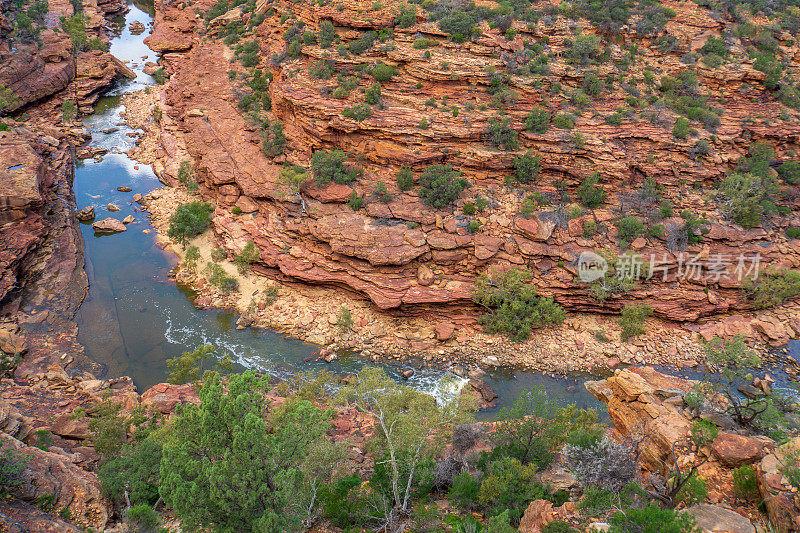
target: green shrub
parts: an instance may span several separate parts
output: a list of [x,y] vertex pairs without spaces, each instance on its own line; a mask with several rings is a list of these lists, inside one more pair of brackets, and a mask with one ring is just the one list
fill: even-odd
[[103,496],[120,503],[125,502],[127,491],[127,497],[133,505],[145,504],[154,505],[159,497],[158,491],[159,469],[162,452],[162,445],[154,436],[150,436],[137,443],[125,446],[121,454],[117,457],[113,457],[102,464],[98,472]]
[[684,484],[675,496],[675,504],[682,504],[687,507],[698,503],[702,503],[706,501],[708,497],[708,492],[705,480],[699,477],[694,473],[686,479]]
[[646,304],[627,304],[622,308],[620,319],[620,325],[622,329],[621,338],[623,341],[627,341],[631,338],[644,334],[646,330],[644,326],[646,317],[650,316],[653,312],[653,308]]
[[448,499],[461,509],[465,511],[470,511],[476,509],[478,498],[478,493],[480,489],[480,483],[472,476],[467,472],[462,472],[454,478],[448,495]]
[[508,510],[511,523],[518,524],[527,503],[533,500],[542,499],[548,499],[559,505],[567,498],[552,495],[543,484],[536,480],[536,467],[532,464],[524,465],[515,458],[511,457],[503,457],[494,461],[487,466],[485,476],[481,481],[478,493],[478,502],[488,515],[496,515]]
[[786,230],[786,235],[791,239],[799,239],[800,237],[800,227],[796,226],[792,226],[794,227],[788,227]]
[[783,268],[776,271],[761,272],[757,278],[748,278],[743,281],[741,287],[756,309],[774,307],[800,295],[800,271]]
[[597,223],[593,220],[584,220],[582,227],[583,231],[583,235],[589,237],[594,235],[598,233],[598,228]]
[[398,188],[402,191],[407,191],[414,187],[414,176],[413,171],[409,168],[404,166],[399,169],[396,176],[396,180]]
[[387,65],[382,62],[378,62],[372,70],[372,75],[374,79],[378,82],[385,82],[390,80],[395,74],[397,70],[395,66]]
[[598,186],[601,176],[599,172],[595,172],[583,180],[577,191],[579,199],[584,206],[591,209],[600,206],[605,200],[607,195],[604,189]]
[[276,122],[271,125],[269,132],[264,132],[262,135],[262,142],[261,149],[264,154],[270,157],[275,157],[284,153],[286,138],[283,130],[283,126],[281,122]]
[[760,497],[760,493],[754,468],[750,465],[743,465],[733,470],[733,483],[734,493],[741,498],[751,501],[758,501]]
[[346,184],[356,180],[361,174],[360,170],[347,167],[345,164],[348,155],[344,152],[339,150],[326,151],[323,150],[315,152],[312,156],[312,160],[311,169],[316,181],[317,185],[322,186],[329,184],[332,181],[339,184]]
[[745,173],[733,172],[725,178],[719,186],[717,198],[720,202],[723,214],[746,229],[760,225],[764,217],[774,214],[777,209],[775,203],[778,193],[778,187],[774,178],[761,176],[751,173]]
[[257,249],[253,240],[249,240],[240,253],[235,256],[232,262],[236,265],[240,273],[246,273],[249,269],[251,264],[257,262],[260,254],[258,249]]
[[794,161],[784,161],[777,169],[779,176],[787,183],[793,185],[800,184],[800,162]]
[[366,31],[360,39],[348,43],[347,48],[350,53],[358,55],[366,51],[372,47],[377,39],[377,33],[374,31]]
[[621,114],[617,112],[615,112],[605,117],[605,122],[610,125],[620,126],[623,118]]
[[381,93],[381,84],[375,83],[370,87],[365,90],[365,100],[367,104],[374,105],[380,103]]
[[219,262],[225,260],[227,257],[227,253],[222,247],[218,247],[211,250],[211,257],[214,262]]
[[609,533],[696,533],[697,529],[693,515],[686,513],[679,513],[672,509],[661,509],[653,503],[648,506],[641,508],[632,508],[615,513],[611,518]]
[[573,527],[567,522],[559,520],[554,520],[544,525],[541,530],[541,533],[577,533],[580,531]]
[[210,223],[210,218],[213,208],[210,204],[198,201],[180,204],[175,212],[170,218],[170,223],[168,231],[168,236],[185,246],[190,239],[204,232]]
[[728,53],[728,50],[723,37],[718,38],[712,37],[714,36],[709,36],[706,41],[704,45],[700,48],[701,53],[706,54],[715,54],[722,57],[727,57]]
[[463,189],[469,185],[468,181],[460,177],[461,173],[453,168],[449,165],[435,164],[427,167],[419,176],[420,194],[427,204],[435,208],[442,208],[454,202]]
[[318,40],[320,47],[325,48],[329,48],[337,36],[334,26],[330,20],[323,20],[319,26],[320,30],[318,36]]
[[523,155],[515,157],[513,165],[514,165],[514,179],[519,183],[527,184],[536,181],[541,170],[541,156],[536,156],[534,150],[530,150]]
[[208,262],[206,267],[205,274],[209,282],[221,290],[222,292],[227,293],[238,290],[238,281],[227,274],[223,267],[216,263]]
[[62,122],[67,123],[72,122],[76,118],[77,114],[77,106],[74,100],[66,100],[62,101],[61,107],[62,113]]
[[389,193],[385,183],[379,182],[375,187],[372,192],[373,196],[382,203],[387,204],[393,200],[393,194]]
[[437,44],[437,40],[430,39],[423,37],[419,37],[414,40],[412,47],[415,49],[426,49]]
[[197,262],[201,257],[197,246],[189,246],[186,250],[184,258],[184,267],[193,272],[197,269]]
[[407,28],[415,24],[416,24],[416,12],[412,10],[408,9],[401,9],[401,11],[396,17],[394,22],[396,27],[401,28]]
[[470,36],[475,25],[476,21],[468,14],[463,11],[457,10],[452,10],[447,13],[438,23],[440,29],[444,32],[450,35],[453,40],[459,42]]
[[552,121],[553,125],[557,128],[564,129],[572,129],[575,125],[576,120],[574,116],[570,114],[566,113],[558,113],[552,117]]
[[526,117],[526,130],[537,133],[544,133],[548,130],[551,117],[550,112],[543,108],[539,107],[531,110]]
[[492,271],[483,273],[477,280],[472,295],[473,301],[491,310],[479,318],[479,322],[487,332],[506,334],[515,341],[519,342],[528,338],[532,330],[548,325],[559,324],[565,320],[565,310],[550,297],[540,297],[535,287],[529,283],[532,274],[526,269],[513,269],[503,272]]
[[476,212],[476,207],[474,203],[470,202],[466,202],[463,206],[462,210],[463,214],[464,214],[468,216],[473,216]]
[[618,240],[622,243],[629,243],[641,236],[645,233],[645,227],[644,223],[634,216],[628,216],[621,219],[617,222],[618,232]]
[[320,489],[320,506],[324,517],[330,519],[334,526],[348,528],[363,524],[366,519],[367,512],[365,498],[361,490],[362,480],[354,474],[339,479],[334,483],[323,485]]
[[8,447],[0,452],[0,496],[8,496],[21,486],[24,480],[23,473],[26,467],[27,459],[13,452]]
[[310,74],[313,78],[320,79],[330,79],[335,73],[335,69],[334,64],[331,60],[321,59],[310,69]]
[[682,117],[678,117],[673,127],[672,133],[674,137],[682,140],[687,138],[690,133],[690,126],[689,122],[686,118]]
[[496,147],[506,151],[515,150],[519,147],[518,133],[511,127],[511,119],[507,117],[503,118],[497,117],[491,117],[489,120],[488,133],[490,142]]
[[160,517],[150,505],[144,504],[140,504],[129,508],[125,514],[126,521],[128,525],[128,531],[139,533],[144,533],[158,530],[160,523]]
[[353,106],[345,108],[342,112],[342,115],[346,117],[360,122],[364,120],[370,116],[372,111],[371,107],[367,104],[363,103],[361,104],[357,104]]
[[467,228],[470,233],[475,233],[480,229],[481,225],[480,221],[476,220],[471,220],[469,223]]
[[353,325],[352,314],[350,310],[345,307],[341,307],[338,314],[337,321],[337,325],[341,333],[349,330]]
[[693,442],[699,447],[709,445],[719,435],[719,427],[712,422],[702,419],[698,419],[693,422],[691,430],[691,437]]
[[363,205],[364,200],[363,196],[359,196],[355,191],[351,191],[350,197],[348,201],[348,205],[350,206],[353,211],[358,211]]

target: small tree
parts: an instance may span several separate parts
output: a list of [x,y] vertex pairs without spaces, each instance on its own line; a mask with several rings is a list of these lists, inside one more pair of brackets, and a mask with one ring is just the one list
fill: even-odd
[[536,180],[541,170],[541,156],[536,156],[534,150],[530,150],[523,155],[516,157],[514,160],[514,178],[517,182],[526,184]]
[[620,319],[620,325],[622,329],[621,335],[622,341],[627,341],[631,338],[644,334],[646,332],[644,325],[646,317],[653,313],[652,307],[646,304],[627,304],[622,308]]
[[566,317],[565,310],[550,297],[540,297],[535,287],[529,283],[532,274],[526,269],[513,269],[502,272],[493,270],[483,273],[478,279],[473,290],[472,299],[475,303],[484,307],[489,311],[479,318],[479,322],[489,333],[504,333],[515,341],[520,342],[528,338],[532,330],[547,325],[560,324]]
[[592,410],[577,409],[574,405],[563,405],[553,398],[541,387],[522,391],[511,407],[504,407],[499,413],[492,439],[496,445],[501,447],[504,453],[516,458],[523,464],[534,463],[542,469],[552,461],[553,454],[559,451],[571,433],[591,427],[597,420],[597,414]]
[[495,147],[506,151],[515,150],[519,147],[518,133],[511,127],[511,118],[490,117],[487,131],[489,140]]
[[465,179],[458,177],[462,174],[449,165],[435,164],[427,167],[419,176],[420,194],[427,204],[435,208],[442,208],[454,202],[463,189],[469,186],[469,182]]
[[300,495],[306,477],[304,463],[312,456],[320,457],[325,454],[312,453],[316,446],[322,446],[332,413],[303,400],[289,402],[273,413],[269,424],[265,418],[264,391],[268,388],[267,379],[248,372],[230,376],[225,385],[218,374],[212,373],[207,376],[199,393],[200,405],[187,405],[170,425],[170,437],[164,443],[159,492],[181,521],[183,527],[191,530],[244,531],[282,531],[295,529],[299,525],[298,510],[293,504]]
[[316,181],[317,185],[322,186],[326,185],[333,181],[340,184],[347,184],[357,179],[360,175],[360,171],[346,166],[347,154],[341,150],[323,151],[316,151],[312,157],[311,169]]
[[400,516],[408,514],[420,464],[427,458],[433,458],[441,448],[447,436],[453,428],[470,420],[474,411],[468,397],[459,395],[442,405],[437,405],[433,398],[411,388],[394,382],[380,368],[365,368],[360,371],[352,382],[341,390],[340,396],[343,401],[374,417],[376,424],[376,435],[374,443],[378,457],[384,456],[389,475],[390,508],[385,519],[387,529],[392,531]]
[[605,191],[597,185],[601,179],[601,176],[599,172],[595,172],[583,180],[577,191],[581,203],[588,208],[595,208],[600,206],[605,200],[607,195]]
[[413,172],[410,168],[403,166],[405,167],[401,167],[396,176],[397,186],[402,191],[407,191],[414,187],[414,176]]
[[167,367],[170,371],[169,382],[176,384],[182,384],[190,382],[196,382],[203,378],[207,373],[212,371],[211,368],[206,368],[206,365],[213,366],[218,373],[220,371],[231,372],[233,363],[227,353],[220,357],[217,356],[216,349],[213,345],[208,344],[198,346],[192,351],[185,351],[178,357],[166,360]]
[[168,231],[168,236],[176,240],[185,247],[188,242],[188,240],[204,232],[207,228],[210,222],[210,217],[213,210],[211,204],[198,201],[180,204],[175,212],[170,218],[170,225]]

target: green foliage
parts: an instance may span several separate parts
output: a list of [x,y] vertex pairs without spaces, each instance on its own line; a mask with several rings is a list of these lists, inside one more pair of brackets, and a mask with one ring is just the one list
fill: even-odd
[[514,162],[514,180],[520,183],[527,184],[536,181],[541,170],[541,156],[536,156],[534,150],[530,150],[523,155],[515,157]]
[[750,465],[745,464],[733,470],[733,483],[734,493],[741,498],[751,501],[758,501],[760,497],[760,493],[754,468]]
[[532,330],[548,325],[560,324],[566,317],[565,310],[550,297],[540,297],[535,287],[529,283],[532,274],[526,269],[518,268],[502,272],[493,270],[484,273],[477,279],[472,295],[472,300],[489,311],[479,318],[479,322],[487,332],[506,334],[516,342],[520,342],[528,338]]
[[234,278],[228,275],[224,268],[218,264],[212,262],[208,262],[205,270],[205,274],[209,282],[225,293],[229,293],[238,289],[238,281]]
[[177,176],[179,182],[183,184],[187,184],[189,180],[193,177],[193,171],[192,164],[188,161],[181,161],[178,171]]
[[595,208],[600,206],[605,200],[607,195],[604,189],[603,189],[597,185],[602,177],[599,172],[595,172],[586,178],[585,178],[577,190],[578,196],[582,204],[588,208]]
[[433,164],[425,168],[419,177],[420,195],[428,205],[438,209],[453,203],[464,188],[468,187],[469,183],[465,179],[458,177],[462,174],[449,165]]
[[702,503],[706,501],[708,497],[708,492],[705,480],[692,473],[677,493],[674,502],[677,504],[682,504],[687,507],[698,503]]
[[372,192],[372,194],[376,199],[382,203],[387,204],[393,200],[393,194],[389,193],[385,183],[379,182],[375,187]]
[[684,140],[689,136],[690,132],[690,123],[686,118],[682,117],[678,117],[675,122],[672,132],[673,136],[679,139]]
[[469,14],[463,11],[457,10],[452,10],[441,19],[438,24],[440,29],[449,35],[455,42],[460,42],[470,36],[476,23],[475,19]]
[[358,55],[366,51],[372,47],[377,39],[378,36],[376,32],[372,31],[367,31],[357,40],[348,43],[347,48],[350,53]]
[[800,271],[783,268],[778,270],[762,272],[755,278],[748,278],[744,280],[741,286],[747,296],[752,302],[755,308],[760,309],[774,307],[800,295]]
[[335,483],[323,485],[320,490],[320,506],[324,517],[330,519],[334,526],[345,528],[362,525],[365,520],[364,514],[362,509],[364,496],[361,489],[362,481],[356,474],[339,478]]
[[787,399],[774,392],[753,398],[746,398],[739,394],[738,387],[742,382],[752,381],[752,370],[761,365],[762,359],[745,344],[741,336],[725,340],[715,336],[705,347],[706,362],[715,368],[714,380],[696,386],[695,391],[702,401],[705,408],[722,413],[732,418],[739,425],[756,433],[766,435],[777,440],[784,438],[790,431],[793,424],[785,416],[780,408],[786,404]]
[[144,504],[139,504],[128,509],[125,516],[128,527],[128,531],[132,533],[149,533],[158,530],[160,523],[160,518],[154,509],[150,505]]
[[776,213],[775,201],[778,194],[778,188],[774,178],[748,173],[735,172],[728,175],[719,186],[717,198],[723,214],[746,229],[760,225],[764,217]]
[[392,506],[402,511],[409,509],[415,481],[419,478],[420,468],[428,460],[437,456],[443,445],[445,436],[454,428],[472,419],[474,407],[470,399],[460,395],[439,406],[433,398],[411,388],[397,383],[388,377],[381,368],[363,368],[351,382],[340,390],[340,398],[360,411],[371,414],[376,420],[373,444],[377,457],[384,457],[387,481],[384,487]]
[[63,100],[61,105],[62,115],[62,122],[66,123],[70,123],[76,118],[77,114],[77,106],[74,100],[68,100]]
[[260,253],[256,247],[254,241],[249,240],[240,253],[235,256],[232,262],[236,265],[239,272],[243,274],[249,271],[250,265],[258,261]]
[[210,217],[213,210],[211,204],[198,201],[180,204],[175,212],[170,218],[170,223],[168,231],[168,236],[185,246],[188,242],[188,240],[204,232],[207,228],[210,222]]
[[394,22],[396,27],[401,29],[410,27],[416,23],[416,13],[414,10],[408,9],[403,8],[397,16]]
[[126,494],[132,505],[145,504],[154,505],[159,497],[158,488],[160,464],[162,453],[162,445],[155,436],[151,435],[135,444],[125,446],[119,456],[113,457],[103,463],[98,472],[98,477],[101,483],[102,492],[105,497],[118,502],[125,502]]
[[698,447],[707,446],[719,435],[719,427],[712,422],[699,418],[693,421],[691,431],[691,439]]
[[524,465],[517,459],[513,457],[504,457],[490,463],[480,484],[478,495],[478,502],[488,515],[493,515],[508,511],[513,523],[518,524],[526,505],[533,500],[552,498],[546,487],[536,480],[536,467],[532,464]]
[[365,90],[365,100],[367,104],[374,105],[380,103],[381,93],[381,84],[375,83],[370,87]]
[[265,410],[263,393],[267,388],[267,380],[249,371],[242,374],[230,375],[226,387],[217,373],[208,374],[199,393],[200,405],[187,405],[170,426],[170,438],[164,442],[159,492],[184,527],[192,530],[211,529],[219,531],[273,531],[293,529],[299,525],[294,503],[310,491],[304,482],[315,477],[306,475],[309,458],[320,457],[318,450],[330,443],[325,436],[332,413],[318,408],[306,400],[290,401],[272,413],[269,423],[264,417]]
[[679,513],[672,509],[662,509],[652,504],[646,507],[629,509],[615,513],[610,520],[611,527],[608,533],[696,533],[700,530],[695,524],[694,516],[686,513]]
[[777,169],[779,175],[787,184],[794,185],[800,184],[800,162],[790,160],[782,163]]
[[511,119],[507,117],[503,118],[497,117],[490,117],[489,121],[488,130],[489,141],[497,148],[507,151],[519,149],[518,133],[511,127]]
[[796,226],[792,226],[794,227],[788,227],[786,230],[786,234],[788,238],[793,239],[800,239],[800,227]]
[[620,324],[622,329],[621,338],[623,341],[627,341],[631,338],[641,335],[645,333],[645,319],[653,313],[653,308],[646,304],[626,304],[621,311]]
[[448,495],[448,499],[460,508],[464,510],[471,510],[476,508],[480,486],[480,482],[467,472],[462,472],[454,478]]
[[568,113],[558,113],[552,117],[552,122],[556,128],[572,130],[575,125],[576,120],[574,116]]
[[392,77],[396,74],[396,67],[379,61],[373,68],[371,74],[377,82],[385,82],[390,81]]
[[541,387],[524,390],[511,406],[503,408],[498,414],[498,418],[492,438],[497,453],[508,455],[525,464],[533,463],[540,468],[546,468],[550,463],[554,456],[571,436],[583,434],[597,422],[597,414],[592,410],[577,409],[574,405],[563,405],[553,398]]
[[232,369],[232,361],[227,354],[221,356],[217,356],[216,349],[213,345],[207,344],[198,346],[192,351],[185,351],[178,357],[166,360],[167,367],[170,371],[169,378],[169,383],[180,384],[198,381],[210,372],[230,372]]
[[414,177],[413,172],[410,168],[403,166],[405,167],[401,167],[396,176],[396,180],[398,188],[402,191],[407,191],[414,187]]
[[353,320],[351,310],[345,307],[341,307],[339,311],[337,319],[337,324],[339,331],[343,333],[346,332],[352,328]]
[[345,108],[342,112],[343,116],[360,122],[364,120],[370,116],[372,112],[371,108],[367,103],[362,103],[349,107]]
[[617,222],[618,232],[618,239],[620,242],[629,243],[645,233],[645,227],[644,223],[634,216],[628,216],[621,219]]
[[542,528],[541,533],[578,533],[579,530],[573,527],[567,522],[559,520],[555,520],[545,524]]
[[69,18],[63,17],[60,18],[61,27],[69,36],[74,48],[78,52],[82,51],[87,47],[86,19],[83,14],[78,13]]
[[26,467],[27,459],[15,453],[9,448],[5,448],[0,453],[0,497],[8,496],[21,486],[24,480],[22,475]]
[[335,73],[335,65],[332,61],[325,59],[320,59],[310,70],[309,72],[312,77],[318,79],[328,79],[332,78]]
[[319,28],[318,40],[320,47],[325,48],[329,48],[337,36],[334,25],[328,20],[324,20],[320,23]]
[[225,260],[227,257],[227,253],[222,247],[218,247],[211,250],[211,257],[213,261],[218,262]]
[[551,117],[550,112],[546,109],[538,107],[531,110],[531,111],[526,117],[526,130],[536,133],[544,133],[548,130]]
[[350,206],[353,211],[358,211],[363,206],[364,198],[363,196],[359,196],[355,191],[352,191],[348,201],[348,205]]
[[348,167],[344,164],[347,159],[347,154],[339,150],[326,151],[322,150],[314,153],[312,159],[311,169],[316,181],[317,185],[322,186],[329,184],[332,181],[339,184],[346,184],[356,180],[361,174],[360,170]]
[[588,34],[577,36],[569,49],[565,53],[572,63],[583,65],[587,65],[599,57],[600,51],[600,39],[599,35]]
[[276,122],[272,124],[269,132],[264,132],[262,135],[262,144],[261,149],[264,154],[270,157],[275,157],[284,153],[286,138],[283,129],[282,123],[276,121]]
[[160,67],[154,71],[151,76],[158,85],[165,85],[167,77],[166,76],[166,72],[163,67]]
[[420,37],[415,39],[412,45],[413,49],[426,49],[433,46],[437,44],[436,40],[423,37]]
[[712,37],[714,36],[709,36],[706,41],[704,45],[700,48],[701,53],[706,54],[714,54],[721,57],[727,57],[728,53],[728,50],[723,37],[718,38]]

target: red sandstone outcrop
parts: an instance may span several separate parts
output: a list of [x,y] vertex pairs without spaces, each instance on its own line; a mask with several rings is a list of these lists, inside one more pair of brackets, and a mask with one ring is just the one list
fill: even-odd
[[[366,296],[382,309],[434,306],[446,314],[449,306],[467,306],[475,277],[490,267],[530,266],[539,289],[572,311],[611,313],[634,301],[651,305],[657,316],[680,322],[752,310],[736,279],[724,278],[738,267],[733,258],[719,281],[684,278],[687,260],[694,257],[707,272],[718,258],[761,255],[761,267],[800,267],[800,240],[785,238],[784,227],[796,222],[793,215],[777,221],[777,227],[745,230],[722,219],[709,205],[709,199],[686,183],[699,183],[708,188],[729,171],[751,141],[766,141],[776,146],[779,160],[795,149],[800,127],[792,121],[769,125],[747,119],[756,113],[779,114],[780,103],[736,98],[737,88],[746,87],[765,95],[758,81],[763,74],[744,63],[739,70],[697,68],[704,89],[724,111],[714,138],[700,134],[714,145],[707,159],[692,159],[689,143],[675,139],[664,125],[631,118],[614,127],[601,118],[623,104],[626,93],[619,91],[596,103],[597,115],[580,114],[575,129],[586,137],[579,149],[571,141],[573,133],[553,128],[540,135],[521,130],[519,151],[501,152],[486,146],[487,120],[497,112],[479,107],[489,102],[487,67],[508,71],[503,54],[520,49],[523,40],[548,38],[556,56],[550,61],[551,78],[577,89],[583,77],[557,58],[571,32],[561,18],[551,25],[519,26],[519,36],[508,42],[486,27],[480,38],[461,44],[448,42],[433,22],[394,31],[393,46],[372,49],[360,57],[345,57],[311,44],[303,48],[300,58],[270,64],[272,116],[282,122],[287,139],[286,155],[271,159],[260,151],[261,135],[237,110],[235,94],[245,88],[228,78],[230,53],[216,33],[225,21],[210,25],[205,39],[188,10],[159,2],[150,45],[167,53],[162,60],[172,77],[164,95],[169,121],[159,134],[157,156],[169,162],[155,166],[162,178],[174,180],[179,156],[188,150],[205,196],[217,200],[213,229],[226,249],[235,254],[251,239],[261,251],[255,270],[291,280],[346,287]],[[516,158],[530,148],[543,158],[538,187],[547,193],[562,184],[572,196],[583,178],[598,170],[611,207],[621,204],[646,175],[655,177],[677,213],[684,209],[706,214],[708,232],[701,243],[677,252],[664,236],[650,235],[634,240],[633,250],[664,263],[658,274],[629,292],[600,302],[576,278],[578,257],[583,250],[616,249],[615,210],[581,210],[579,216],[565,222],[546,209],[530,216],[519,215],[521,196],[501,187]],[[331,98],[331,82],[310,77],[309,68],[323,57],[340,67],[379,60],[398,66],[398,74],[382,85],[382,107],[360,123],[342,115],[343,110],[359,101],[358,90],[346,99]],[[284,160],[306,166],[314,150],[335,148],[363,154],[364,178],[349,186],[333,185],[322,190],[304,184],[299,195],[289,194],[279,175]],[[438,162],[456,165],[475,185],[450,208],[435,210],[424,204],[415,191],[400,192],[393,179],[400,164],[417,169]],[[394,7],[364,15],[355,4],[338,11],[327,6],[303,5],[294,10],[312,32],[322,20],[332,20],[344,42],[359,36],[358,30],[390,26]],[[696,31],[717,31],[721,24],[701,10],[669,3],[679,14],[669,25],[686,50],[699,38]],[[516,129],[522,129],[527,111],[542,102],[545,92],[528,77],[511,75],[508,84],[519,96],[505,107]],[[284,50],[281,35],[288,26],[276,15],[263,21],[256,33],[265,59]],[[470,232],[461,207],[476,194],[494,198],[489,209],[473,218],[482,224],[477,232]],[[658,58],[661,71],[674,74],[684,69],[678,51],[661,56],[647,48],[644,65]],[[384,183],[394,199],[385,204],[369,198],[376,182]],[[428,58],[412,44],[419,34],[438,41]],[[365,208],[355,213],[346,203],[351,194],[365,196]],[[798,334],[790,327],[780,334],[762,333],[776,344]],[[594,236],[584,236],[584,221],[606,228]],[[677,216],[660,222],[668,229],[684,222]],[[426,101],[447,98],[448,106],[429,107]],[[613,59],[622,58],[623,49],[611,46]],[[454,103],[462,110],[457,117],[449,109]],[[247,216],[231,215],[234,206]],[[430,127],[418,127],[424,117]],[[196,5],[207,10],[210,1]],[[427,270],[437,275],[419,277]]]

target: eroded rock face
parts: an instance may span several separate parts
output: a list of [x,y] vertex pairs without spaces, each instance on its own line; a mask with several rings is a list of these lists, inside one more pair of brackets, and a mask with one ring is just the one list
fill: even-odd
[[[557,58],[572,33],[566,20],[513,27],[520,35],[509,41],[484,25],[482,34],[461,45],[447,41],[435,23],[423,22],[407,29],[395,29],[392,46],[376,46],[360,56],[345,57],[311,44],[304,47],[298,59],[266,63],[286,48],[281,36],[288,26],[278,16],[268,17],[256,30],[264,69],[271,69],[271,117],[282,122],[286,139],[285,155],[267,156],[261,150],[262,135],[237,110],[235,93],[246,89],[226,76],[232,65],[219,33],[232,12],[211,22],[206,39],[188,11],[159,1],[151,47],[167,52],[163,60],[172,77],[166,89],[169,123],[158,135],[158,156],[169,163],[155,167],[165,180],[175,180],[176,161],[183,159],[182,142],[194,162],[203,194],[218,201],[213,227],[227,249],[234,252],[250,239],[260,248],[259,270],[306,283],[344,286],[370,298],[379,308],[406,310],[414,306],[467,306],[474,279],[489,267],[532,266],[535,286],[570,310],[609,313],[635,300],[652,306],[657,316],[681,322],[752,309],[735,279],[708,284],[700,280],[679,281],[687,259],[695,257],[709,269],[715,257],[761,253],[761,265],[800,267],[800,239],[786,239],[782,228],[796,220],[790,215],[773,228],[743,229],[723,219],[702,194],[685,186],[688,181],[710,188],[732,168],[750,142],[765,141],[775,146],[779,161],[795,149],[800,126],[790,121],[776,126],[746,121],[755,111],[776,115],[781,105],[734,97],[744,86],[762,95],[761,74],[746,62],[738,69],[696,67],[705,92],[724,110],[711,154],[702,160],[691,155],[691,143],[676,140],[663,124],[632,117],[616,127],[589,113],[578,116],[576,130],[586,137],[579,149],[570,141],[572,134],[552,127],[545,134],[523,131],[526,113],[541,104],[546,92],[529,77],[513,74],[524,41],[542,42],[546,36],[552,49],[551,78],[573,91],[581,87],[582,75]],[[615,206],[631,201],[644,176],[655,176],[675,210],[706,214],[708,232],[701,243],[682,248],[671,241],[686,221],[675,215],[659,221],[665,232],[640,236],[631,243],[633,250],[663,262],[663,272],[629,292],[601,302],[576,278],[578,257],[583,250],[618,249]],[[608,205],[566,216],[569,207],[542,206],[537,213],[522,216],[522,196],[502,187],[517,157],[529,150],[542,157],[542,171],[533,185],[544,194],[554,195],[559,185],[575,204],[579,183],[594,171],[601,172]],[[361,102],[358,89],[348,98],[332,98],[336,81],[313,78],[309,70],[322,58],[341,71],[357,63],[374,64],[379,61],[397,66],[397,74],[381,88],[381,106],[360,122],[343,116],[344,109]],[[314,150],[339,149],[361,154],[365,175],[354,184],[318,188],[309,181],[294,195],[279,176],[284,161],[307,167]],[[419,171],[431,163],[448,163],[460,169],[475,184],[450,207],[436,210],[426,205],[415,188],[401,192],[393,180],[401,164]],[[510,74],[507,83],[518,97],[504,107],[520,135],[520,150],[505,152],[487,146],[486,133],[493,111],[475,112],[474,106],[491,103],[489,69]],[[389,26],[398,6],[365,15],[353,4],[338,10],[310,4],[297,7],[296,15],[314,32],[322,20],[333,21],[344,44],[360,36],[363,29]],[[698,28],[716,32],[722,25],[705,11],[675,4],[678,15],[668,28],[679,40],[681,53],[647,52],[642,67],[658,56],[663,73],[675,75],[686,68],[679,56],[696,44]],[[778,343],[798,334],[790,328],[754,328],[752,335],[763,335]],[[492,197],[489,208],[473,216],[462,215],[464,205],[477,196]],[[611,110],[624,104],[625,91],[604,95],[602,107]],[[437,41],[428,58],[412,44],[421,36]],[[393,197],[388,203],[375,200],[371,192],[380,181]],[[355,213],[347,203],[351,194],[365,198],[364,207]],[[584,229],[588,223],[605,229],[594,234]],[[471,219],[481,223],[474,234],[467,228]],[[230,216],[234,205],[249,217]],[[622,58],[623,50],[613,46],[612,57]],[[430,127],[418,127],[424,117]]]

